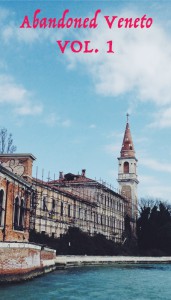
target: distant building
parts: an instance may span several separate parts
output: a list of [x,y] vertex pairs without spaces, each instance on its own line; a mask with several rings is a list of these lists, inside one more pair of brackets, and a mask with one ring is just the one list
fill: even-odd
[[[52,181],[46,184],[46,190],[44,183],[42,187],[41,197],[42,203],[37,206],[37,213],[42,216],[42,208],[45,216],[51,207],[53,216],[47,223],[46,219],[37,222],[36,229],[38,231],[38,223],[43,225],[44,231],[50,233],[50,227],[54,235],[58,235],[67,232],[69,226],[75,226],[92,235],[99,233],[104,235],[108,238],[118,242],[121,241],[122,235],[124,228],[124,223],[125,209],[127,202],[125,198],[104,183],[97,182],[97,181],[86,177],[85,170],[82,170],[82,174],[80,175],[69,173],[63,176],[60,172],[59,180]],[[46,202],[47,210],[43,204]],[[40,184],[36,183],[36,187]]]

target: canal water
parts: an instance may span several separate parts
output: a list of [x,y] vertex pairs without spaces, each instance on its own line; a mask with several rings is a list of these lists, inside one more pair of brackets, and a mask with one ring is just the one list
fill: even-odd
[[0,288],[0,300],[21,300],[83,300],[110,300],[114,299],[119,300],[130,300],[134,299],[139,300],[149,300],[154,299],[171,300],[171,265],[167,264],[153,264],[139,265],[136,264],[132,265],[121,265],[107,266],[89,267],[73,268],[65,270],[59,270],[54,272],[27,282],[5,286],[1,285]]

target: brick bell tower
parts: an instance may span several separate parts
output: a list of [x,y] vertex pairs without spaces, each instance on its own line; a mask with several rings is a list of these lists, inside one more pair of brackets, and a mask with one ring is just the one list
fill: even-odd
[[130,216],[132,224],[134,224],[137,218],[137,214],[138,212],[137,207],[138,203],[137,196],[137,186],[139,182],[137,178],[137,161],[138,161],[135,156],[135,152],[132,138],[129,123],[129,114],[127,114],[127,120],[125,132],[123,140],[122,147],[120,152],[120,156],[118,159],[119,166],[118,173],[118,179],[119,187],[121,191],[121,194],[127,198],[128,199],[128,203],[127,214]]

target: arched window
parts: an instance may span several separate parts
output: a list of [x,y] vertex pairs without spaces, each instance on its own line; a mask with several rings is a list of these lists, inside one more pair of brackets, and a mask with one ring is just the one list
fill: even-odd
[[72,205],[68,204],[68,217],[71,217],[71,206]]
[[128,162],[124,162],[124,173],[129,173],[129,163]]
[[43,196],[42,203],[42,207],[43,211],[47,211],[47,200],[46,196]]
[[52,199],[52,210],[55,210],[55,199]]
[[20,212],[19,197],[17,197],[15,198],[14,207],[14,228],[15,230],[19,230],[19,222]]
[[61,202],[61,208],[60,215],[63,216],[63,202]]
[[4,192],[1,188],[0,193],[0,226],[2,227],[4,224]]
[[20,211],[19,220],[19,229],[22,230],[24,229],[24,224],[25,210],[25,203],[24,199],[21,199]]

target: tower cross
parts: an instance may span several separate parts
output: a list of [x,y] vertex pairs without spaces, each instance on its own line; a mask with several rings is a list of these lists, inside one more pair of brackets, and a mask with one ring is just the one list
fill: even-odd
[[129,116],[130,116],[128,112],[126,115],[127,119],[127,124],[129,120]]

